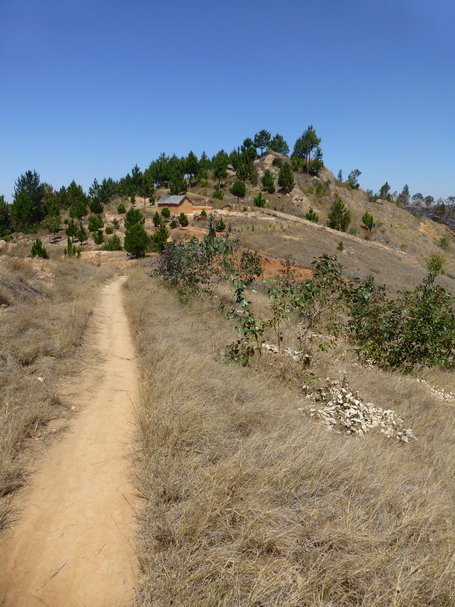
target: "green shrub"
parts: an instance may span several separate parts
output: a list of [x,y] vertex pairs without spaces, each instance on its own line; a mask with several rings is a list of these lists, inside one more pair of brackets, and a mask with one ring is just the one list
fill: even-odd
[[207,218],[207,213],[205,209],[202,209],[200,213],[201,216]]
[[92,233],[92,236],[95,244],[99,245],[103,243],[104,241],[104,235],[102,230],[98,230],[98,231]]
[[48,253],[46,249],[43,245],[41,239],[37,238],[33,244],[31,250],[29,257],[33,257],[32,258],[36,256],[45,259],[49,259],[49,257]]
[[163,207],[161,211],[161,215],[166,219],[169,219],[171,214],[170,209],[167,207]]
[[343,241],[340,241],[337,246],[337,250],[342,251],[344,250],[344,245]]
[[177,228],[179,224],[178,223],[174,218],[170,223],[170,225],[169,223],[171,229],[173,229]]
[[216,232],[221,232],[225,230],[226,229],[226,225],[222,218],[220,220],[216,222]]
[[362,221],[364,225],[365,229],[366,229],[371,233],[372,229],[375,227],[375,223],[374,218],[367,210],[363,215],[362,217]]
[[319,217],[315,211],[311,208],[310,207],[308,211],[305,215],[305,218],[310,221],[317,223],[318,223],[319,219]]
[[122,249],[120,237],[116,234],[107,240],[107,241],[105,245],[105,250],[112,251],[117,251]]
[[117,213],[121,214],[126,213],[126,209],[124,203],[119,203],[117,207]]
[[188,218],[185,213],[181,212],[178,218],[178,220],[179,222],[182,227],[186,227],[189,225],[189,221]]
[[154,249],[160,252],[163,251],[168,239],[170,234],[165,225],[161,224],[158,230],[151,238]]
[[215,189],[212,194],[212,197],[216,199],[221,200],[224,198],[224,193],[222,189],[218,186],[216,186]]
[[337,194],[333,203],[330,211],[328,215],[328,219],[327,224],[330,228],[342,231],[346,231],[348,227],[351,220],[351,216],[350,212],[346,207],[340,196]]
[[444,236],[437,241],[437,245],[443,250],[448,250],[449,246],[449,242]]
[[156,211],[153,217],[153,223],[155,227],[159,227],[163,222],[163,221],[158,211]]
[[124,225],[125,229],[127,230],[135,224],[142,224],[145,222],[145,218],[138,209],[131,207],[125,216]]
[[67,257],[75,257],[79,258],[81,254],[81,250],[80,247],[76,247],[72,242],[70,237],[68,236],[67,242],[67,246],[64,250],[64,256]]
[[261,191],[253,200],[254,203],[256,207],[263,208],[265,207],[267,201],[264,196],[263,198]]
[[99,215],[94,215],[89,217],[88,222],[88,230],[91,232],[95,232],[100,229],[104,227],[104,223],[102,217]]
[[106,234],[113,234],[114,232],[114,230],[113,226],[106,226],[105,231]]

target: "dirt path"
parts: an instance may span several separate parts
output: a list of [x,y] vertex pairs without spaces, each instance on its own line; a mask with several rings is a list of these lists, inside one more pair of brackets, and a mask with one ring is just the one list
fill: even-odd
[[118,279],[103,287],[88,338],[100,349],[93,365],[89,365],[71,389],[79,394],[75,404],[82,409],[67,435],[49,450],[40,470],[34,476],[18,522],[0,544],[0,606],[31,607],[38,604],[53,607],[114,607],[130,605],[136,578],[136,566],[132,546],[135,531],[134,506],[134,489],[130,480],[131,472],[127,457],[134,426],[133,404],[138,400],[138,376],[133,348],[121,296],[122,279]]

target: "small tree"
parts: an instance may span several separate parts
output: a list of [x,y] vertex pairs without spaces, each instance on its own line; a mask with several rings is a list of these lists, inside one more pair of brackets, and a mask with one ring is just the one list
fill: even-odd
[[189,221],[187,216],[186,214],[182,212],[179,216],[178,219],[179,222],[182,227],[186,227],[189,225]]
[[263,188],[270,194],[274,194],[275,190],[274,178],[270,170],[266,169],[263,176],[261,179],[262,184]]
[[121,250],[122,248],[120,239],[118,235],[114,234],[111,238],[109,238],[105,245],[105,249],[109,251],[114,251]]
[[64,250],[64,256],[67,257],[75,257],[79,258],[81,254],[81,250],[80,247],[76,247],[72,242],[70,237],[68,236],[67,242],[67,246]]
[[330,228],[346,232],[351,220],[351,216],[350,212],[346,207],[340,196],[337,194],[334,202],[328,215],[328,219],[327,224]]
[[253,199],[253,201],[256,207],[264,208],[265,207],[267,200],[266,202],[265,196],[264,198],[261,192]]
[[164,207],[161,211],[161,214],[164,219],[168,220],[170,217],[170,211],[168,207]]
[[126,251],[136,258],[145,257],[145,253],[150,242],[150,239],[141,223],[135,223],[129,228],[127,230],[125,234],[124,247]]
[[286,142],[282,136],[277,133],[271,140],[268,146],[270,150],[277,152],[283,155],[288,155],[290,150]]
[[83,242],[87,241],[89,236],[87,231],[82,224],[83,223],[80,223],[76,234],[76,238],[80,241],[81,245]]
[[166,224],[161,224],[158,231],[152,236],[152,242],[154,247],[157,251],[162,252],[166,244],[170,234],[165,225]]
[[72,241],[77,236],[78,228],[77,224],[75,223],[73,219],[71,219],[68,223],[66,228],[65,230],[65,234],[69,237],[71,237]]
[[375,226],[375,224],[373,216],[367,210],[362,217],[362,221],[364,225],[365,229],[366,229],[371,233],[372,230]]
[[60,230],[62,224],[61,219],[59,215],[49,215],[40,223],[43,228],[48,230],[49,234],[49,241],[51,232],[55,236]]
[[216,199],[221,200],[224,198],[224,193],[222,189],[218,186],[216,186],[214,192],[212,193],[212,197]]
[[104,235],[102,230],[98,230],[98,231],[92,233],[92,236],[95,244],[99,245],[103,243],[104,241]]
[[124,203],[119,203],[117,207],[117,213],[121,214],[126,213],[126,209]]
[[262,156],[264,149],[267,149],[269,145],[271,140],[271,133],[265,130],[262,130],[254,136],[254,145],[256,148],[260,148]]
[[284,163],[280,169],[278,180],[278,185],[285,190],[289,192],[294,188],[295,184],[294,175],[291,167],[289,163]]
[[244,198],[246,194],[246,188],[245,184],[241,181],[236,181],[232,186],[230,189],[231,194],[237,197],[237,202],[239,202],[240,198]]
[[354,189],[358,189],[359,187],[358,178],[361,174],[361,171],[357,169],[353,170],[353,172],[352,170],[348,176],[347,183],[350,188]]
[[155,227],[159,227],[163,222],[163,220],[157,210],[153,217],[153,223]]
[[136,223],[142,224],[145,222],[145,218],[138,209],[131,207],[125,216],[124,224],[126,231]]
[[311,208],[309,208],[309,209],[305,216],[306,219],[313,222],[318,223],[319,219],[319,217],[315,211]]
[[32,247],[29,257],[33,257],[32,258],[36,256],[45,259],[49,259],[49,257],[48,253],[46,249],[43,245],[41,239],[37,238],[33,244]]
[[99,215],[93,215],[95,216],[90,216],[88,220],[88,230],[91,232],[95,232],[104,227],[104,223],[102,217]]

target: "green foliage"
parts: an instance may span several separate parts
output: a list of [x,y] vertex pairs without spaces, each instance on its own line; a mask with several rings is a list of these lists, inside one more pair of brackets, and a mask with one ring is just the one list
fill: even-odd
[[44,184],[41,184],[39,174],[35,171],[28,171],[16,180],[14,188],[14,200],[11,206],[11,217],[21,231],[27,231],[32,225],[40,222],[46,216],[46,211],[44,199],[45,195],[45,189]]
[[75,257],[79,258],[81,254],[81,250],[80,247],[76,247],[72,242],[72,241],[69,235],[67,241],[67,246],[64,250],[64,256],[67,257]]
[[112,226],[106,226],[105,231],[106,234],[113,234],[114,232],[114,227]]
[[359,187],[358,178],[361,174],[361,170],[356,169],[352,171],[351,171],[349,175],[348,174],[347,185],[352,189],[358,189]]
[[163,220],[158,211],[156,211],[153,217],[153,223],[155,227],[159,227],[163,222]]
[[88,222],[88,230],[91,232],[95,232],[99,230],[104,227],[104,223],[102,218],[101,215],[94,215],[89,217]]
[[126,209],[124,203],[119,203],[117,207],[117,213],[121,214],[126,213]]
[[114,234],[111,238],[108,239],[105,245],[105,250],[112,251],[117,251],[122,249],[121,242],[121,241],[118,235]]
[[49,257],[48,253],[46,249],[43,245],[41,239],[37,238],[33,244],[31,250],[29,257],[33,257],[32,258],[36,256],[45,259],[49,259]]
[[78,226],[72,218],[68,223],[66,228],[65,230],[65,234],[69,237],[73,238],[77,236],[78,228]]
[[271,140],[269,144],[269,150],[277,152],[283,155],[288,155],[290,150],[286,142],[282,136],[277,133]]
[[271,133],[265,130],[262,130],[254,136],[254,145],[256,148],[260,148],[261,152],[261,156],[266,148],[267,149],[270,143],[271,139]]
[[0,236],[3,236],[9,234],[11,229],[11,225],[10,206],[7,204],[3,195],[0,195]]
[[281,158],[277,157],[278,158],[274,158],[273,162],[272,160],[272,165],[277,167],[280,168],[281,168],[283,164],[283,160]]
[[171,214],[171,213],[168,207],[163,207],[161,211],[161,214],[164,219],[169,219]]
[[253,201],[256,207],[264,208],[266,204],[267,200],[263,196],[261,192],[253,199]]
[[10,209],[11,218],[16,227],[20,231],[27,231],[33,224],[37,215],[35,206],[31,197],[24,190],[17,193]]
[[187,227],[189,224],[189,220],[186,214],[182,212],[178,217],[178,221],[182,227]]
[[295,184],[294,175],[291,167],[289,163],[285,163],[281,166],[278,178],[278,185],[284,190],[290,192],[294,188]]
[[201,216],[207,218],[207,213],[205,209],[202,209],[200,213]]
[[315,211],[311,208],[309,208],[309,209],[305,216],[306,219],[313,222],[318,223],[319,219],[319,217]]
[[449,248],[449,242],[445,237],[441,237],[437,242],[437,245],[442,249],[446,252]]
[[220,150],[212,159],[211,163],[214,177],[218,180],[218,186],[220,186],[222,181],[227,177],[227,167],[229,163],[229,159],[228,155],[223,151],[225,150]]
[[76,238],[80,241],[81,245],[82,243],[88,240],[89,236],[88,232],[80,222],[76,233]]
[[136,258],[145,257],[145,253],[149,245],[150,240],[141,222],[137,222],[132,225],[126,230],[124,243],[124,247],[126,251]]
[[212,194],[212,197],[216,199],[221,200],[224,198],[224,193],[222,189],[218,186],[216,186],[215,189]]
[[61,219],[59,215],[47,215],[41,223],[41,228],[48,230],[48,232],[53,234],[55,239],[55,235],[60,231],[62,223]]
[[274,194],[275,190],[274,178],[270,170],[269,171],[268,169],[264,171],[264,175],[262,176],[261,181],[263,188],[270,194]]
[[[312,156],[322,164],[322,152],[319,147],[321,140],[316,134],[314,127],[310,125],[306,131],[302,135],[295,143],[293,152],[293,156],[304,160],[308,171],[310,172],[310,165]],[[313,171],[316,175],[321,167],[318,165],[313,165]]]
[[375,223],[374,218],[367,210],[363,215],[362,217],[362,221],[364,225],[365,229],[366,229],[371,233],[372,229],[375,227]]
[[179,226],[178,222],[174,219],[170,222],[170,228],[173,229],[177,228]]
[[153,246],[157,251],[162,252],[166,244],[170,234],[165,225],[166,224],[161,224],[158,230],[151,238]]
[[342,251],[344,250],[344,245],[343,241],[340,241],[337,246],[337,250]]
[[89,200],[89,209],[92,213],[99,214],[103,212],[104,208],[104,206],[99,196],[95,196]]
[[216,222],[216,232],[222,232],[226,229],[226,225],[222,218]]
[[187,182],[184,177],[179,171],[175,171],[169,184],[170,190],[170,195],[179,195],[186,194],[187,190],[188,190],[188,186]]
[[351,220],[351,215],[349,211],[346,207],[340,196],[337,194],[328,215],[328,219],[327,224],[330,228],[342,231],[346,231],[348,227]]
[[231,194],[237,197],[237,202],[239,202],[240,198],[244,198],[246,194],[246,188],[245,184],[241,181],[236,181],[232,186],[230,189]]
[[137,208],[131,207],[125,216],[124,222],[124,226],[126,230],[127,230],[137,223],[142,224],[145,222],[145,218],[142,214]]
[[454,298],[442,287],[434,284],[435,279],[443,270],[444,257],[437,255],[432,255],[427,262],[428,275],[414,290],[400,293],[395,300],[386,298],[384,287],[375,285],[373,277],[360,281],[349,290],[347,297],[350,315],[349,328],[359,347],[359,355],[372,361],[380,366],[401,369],[409,371],[417,365],[442,365],[453,367],[455,359],[455,317],[453,311]]
[[102,230],[99,230],[92,233],[92,236],[95,244],[98,245],[102,244],[104,241],[104,235]]

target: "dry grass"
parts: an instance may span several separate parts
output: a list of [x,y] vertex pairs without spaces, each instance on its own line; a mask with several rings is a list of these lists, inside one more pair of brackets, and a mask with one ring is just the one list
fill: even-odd
[[83,335],[94,304],[98,285],[112,273],[75,260],[67,260],[56,263],[50,261],[13,259],[1,259],[0,274],[0,299],[3,303],[0,316],[0,530],[8,519],[10,499],[14,491],[23,485],[29,471],[31,447],[37,446],[48,437],[47,425],[50,420],[70,415],[69,407],[59,398],[58,389],[60,380],[78,368],[76,357],[79,353]]
[[[455,410],[413,379],[352,365],[351,355],[341,346],[329,356],[322,355],[313,372],[349,376],[351,387],[380,406],[396,409],[419,439],[406,446],[372,433],[361,439],[330,433],[305,413],[312,405],[292,383],[276,382],[259,367],[255,370],[226,364],[222,357],[224,346],[235,338],[233,327],[208,299],[196,299],[182,306],[171,294],[138,272],[127,281],[126,294],[135,338],[142,363],[142,406],[139,412],[138,477],[144,500],[139,557],[145,579],[135,604],[161,607],[176,606],[333,606],[404,607],[430,605],[441,607],[455,605],[455,516],[453,512],[455,460]],[[450,376],[438,375],[439,385],[448,387]]]

